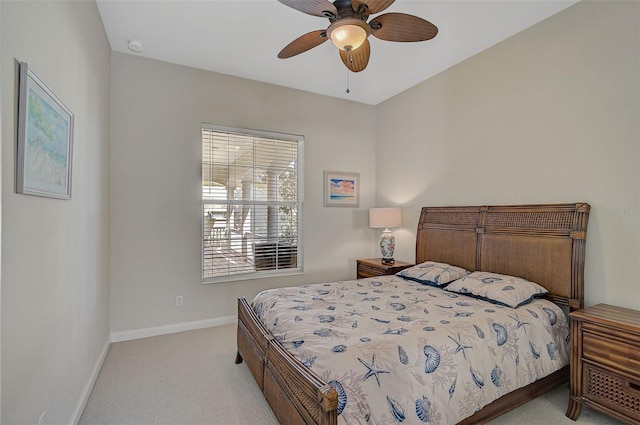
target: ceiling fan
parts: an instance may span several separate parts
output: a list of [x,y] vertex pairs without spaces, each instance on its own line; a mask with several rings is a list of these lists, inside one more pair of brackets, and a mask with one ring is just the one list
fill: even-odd
[[367,36],[372,35],[379,39],[398,42],[412,42],[429,40],[436,36],[438,29],[435,25],[419,17],[402,13],[388,13],[375,17],[367,23],[369,16],[383,11],[393,4],[395,0],[336,0],[332,3],[327,0],[277,0],[292,8],[310,15],[329,18],[330,24],[327,29],[312,31],[297,38],[281,50],[277,57],[284,59],[300,54],[323,43],[330,38],[339,49],[340,57],[347,68],[353,72],[359,72],[365,69],[368,63],[370,55],[370,44]]

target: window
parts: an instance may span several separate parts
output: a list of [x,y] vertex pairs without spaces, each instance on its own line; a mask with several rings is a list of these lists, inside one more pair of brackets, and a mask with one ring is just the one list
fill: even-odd
[[202,278],[213,280],[247,276],[252,277],[286,271],[299,271],[302,257],[300,228],[303,196],[302,171],[303,145],[304,141],[302,136],[230,128],[204,124],[202,128]]

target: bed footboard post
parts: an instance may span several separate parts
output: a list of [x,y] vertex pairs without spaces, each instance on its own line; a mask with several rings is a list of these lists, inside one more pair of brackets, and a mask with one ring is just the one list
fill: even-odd
[[320,415],[319,425],[337,425],[337,391],[332,386],[327,384],[318,389],[318,399],[321,409],[324,413]]

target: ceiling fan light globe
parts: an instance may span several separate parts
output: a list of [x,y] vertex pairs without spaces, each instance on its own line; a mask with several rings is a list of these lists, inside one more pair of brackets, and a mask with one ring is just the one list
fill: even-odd
[[361,46],[370,33],[368,25],[364,22],[358,19],[351,19],[347,18],[335,22],[328,28],[327,33],[336,47],[342,50],[347,51],[354,50]]

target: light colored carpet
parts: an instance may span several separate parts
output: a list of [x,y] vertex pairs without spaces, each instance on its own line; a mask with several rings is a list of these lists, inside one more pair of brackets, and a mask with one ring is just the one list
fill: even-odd
[[[239,365],[234,364],[236,351],[235,324],[112,344],[80,421],[80,425],[278,425],[277,421],[244,363]],[[491,422],[490,425],[564,425],[618,425],[622,423],[584,406],[580,419],[575,422],[565,417],[568,397],[568,388],[563,386]]]

